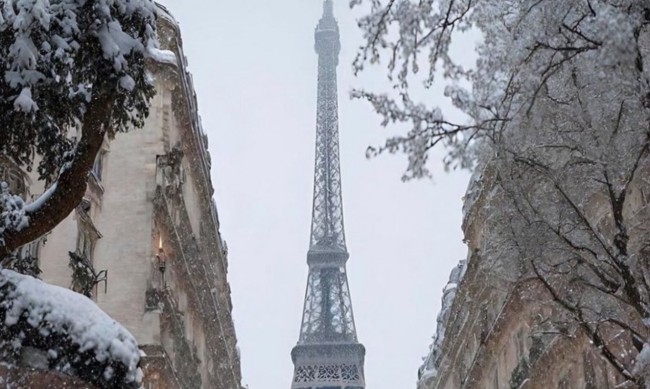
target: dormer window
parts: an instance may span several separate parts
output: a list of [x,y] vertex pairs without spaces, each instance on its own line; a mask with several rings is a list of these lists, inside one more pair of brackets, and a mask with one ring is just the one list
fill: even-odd
[[94,225],[91,218],[92,204],[88,199],[83,199],[76,210],[78,229],[77,242],[75,251],[70,253],[70,266],[73,271],[71,289],[88,297],[92,298],[94,294],[94,288],[99,282],[106,281],[106,271],[96,272],[94,268],[94,250],[97,240],[101,238],[101,235]]
[[78,207],[76,211],[78,219],[78,235],[76,249],[77,254],[86,258],[92,262],[93,258],[93,253],[95,245],[98,239],[101,238],[101,235],[94,225],[91,216],[91,209],[92,205],[89,199],[84,198]]

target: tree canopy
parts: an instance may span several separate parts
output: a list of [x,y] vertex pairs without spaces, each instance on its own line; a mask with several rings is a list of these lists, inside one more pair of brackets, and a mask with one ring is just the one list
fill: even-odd
[[36,164],[40,178],[52,184],[46,196],[30,207],[22,207],[21,202],[4,193],[4,218],[22,219],[22,222],[0,224],[0,235],[5,246],[0,245],[0,254],[7,253],[47,232],[67,216],[82,198],[86,185],[86,177],[105,138],[141,125],[148,114],[148,103],[154,92],[152,77],[145,69],[145,59],[157,46],[155,4],[150,0],[9,0],[0,3],[0,112],[0,154],[7,156],[20,166],[30,169]]
[[[352,6],[365,5],[368,13],[358,22],[366,38],[354,64],[357,73],[384,60],[396,92],[356,90],[354,96],[368,100],[384,119],[384,125],[391,123],[411,123],[411,131],[391,138],[381,147],[370,150],[371,154],[404,151],[409,157],[407,177],[423,177],[429,173],[426,165],[428,152],[432,147],[443,144],[450,147],[446,163],[471,166],[477,155],[471,146],[476,140],[488,138],[497,143],[506,132],[515,137],[523,133],[522,122],[532,117],[540,118],[541,111],[549,111],[549,101],[564,110],[582,112],[575,100],[561,106],[568,94],[556,96],[564,86],[575,87],[601,85],[601,90],[591,89],[592,96],[606,90],[618,103],[646,105],[647,74],[644,68],[644,48],[639,41],[642,30],[648,26],[648,2],[631,0],[586,0],[582,1],[544,0],[539,1],[465,0],[414,1],[410,0],[352,0]],[[445,88],[445,94],[469,119],[465,122],[452,122],[441,108],[413,99],[410,92],[413,81],[423,81],[426,87]],[[463,68],[450,50],[455,39],[470,30],[479,32],[483,39],[476,48],[479,58],[473,68]],[[590,102],[609,106],[611,99],[603,96]],[[601,113],[594,109],[595,116],[611,115],[611,109]],[[629,108],[623,115],[639,115],[638,111]]]
[[[145,59],[157,52],[156,6],[152,0],[6,0],[0,2],[0,148],[0,157],[28,170],[37,167],[39,179],[45,181],[46,192],[31,203],[12,192],[7,183],[0,183],[0,266],[4,267],[18,248],[44,235],[70,214],[81,201],[86,191],[87,178],[103,142],[119,133],[143,126],[154,91],[152,75],[147,73]],[[139,387],[143,372],[138,367],[140,356],[136,341],[130,333],[105,314],[88,298],[68,290],[51,286],[33,278],[3,268],[0,274],[0,315],[5,325],[0,329],[0,355],[4,363],[18,363],[23,353],[39,355],[46,360],[47,368],[75,375],[102,388]]]
[[[404,152],[410,157],[406,178],[418,178],[428,175],[427,162],[429,150],[439,144],[449,147],[446,163],[475,167],[477,176],[466,198],[470,209],[475,196],[482,196],[488,209],[478,260],[515,280],[519,277],[535,277],[545,286],[568,320],[589,339],[625,380],[640,387],[650,387],[648,372],[650,349],[650,309],[649,244],[644,227],[650,219],[647,204],[650,133],[650,2],[634,0],[441,0],[423,1],[401,0],[353,0],[353,5],[367,4],[369,13],[359,22],[367,40],[354,65],[357,71],[386,59],[389,77],[394,83],[396,92],[357,90],[354,96],[368,100],[384,119],[384,123],[410,123],[409,133],[396,136],[369,153]],[[441,108],[413,100],[410,85],[424,68],[425,87],[445,87],[445,94],[466,116],[466,122],[452,122]],[[450,53],[456,38],[468,31],[479,31],[482,38],[477,47],[478,60],[473,68],[462,68]],[[486,183],[479,175],[486,171],[491,173]],[[613,343],[613,333],[627,334]]]

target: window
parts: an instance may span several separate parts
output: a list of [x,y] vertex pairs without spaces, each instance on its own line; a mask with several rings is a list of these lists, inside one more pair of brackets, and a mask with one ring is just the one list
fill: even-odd
[[92,240],[88,231],[82,228],[80,228],[78,233],[77,246],[76,250],[77,254],[83,256],[92,262],[92,258],[94,242]]
[[72,270],[72,280],[71,289],[92,298],[96,284],[106,280],[106,271],[96,272],[94,268],[94,251],[97,240],[101,238],[101,235],[94,225],[90,216],[91,208],[91,202],[87,199],[83,199],[81,203],[76,209],[78,232],[75,252],[70,252],[70,261],[69,265]]
[[174,147],[166,154],[157,156],[157,164],[160,174],[160,178],[159,185],[162,185],[166,196],[174,197],[178,197],[182,195],[183,185],[186,180],[184,168],[182,167],[183,153],[179,147]]
[[45,237],[42,237],[18,249],[13,260],[5,265],[8,269],[14,270],[20,273],[32,276],[38,278],[41,273],[39,265],[39,256],[41,244],[45,242]]
[[93,224],[91,217],[91,211],[92,205],[90,200],[84,198],[76,210],[78,218],[78,232],[76,250],[77,254],[86,258],[92,262],[93,254],[95,243],[101,236]]
[[98,181],[102,181],[103,177],[103,174],[105,151],[101,150],[97,154],[93,165],[92,172],[95,177]]
[[40,251],[41,245],[44,239],[40,238],[26,245],[21,248],[21,253],[23,256],[31,258],[37,261],[38,261],[40,255]]
[[72,282],[70,288],[75,291],[85,295],[90,298],[96,295],[96,286],[103,281],[106,290],[107,271],[101,271],[97,272],[94,267],[94,250],[96,242],[101,236],[93,224],[90,215],[91,206],[90,201],[84,199],[77,209],[78,223],[78,232],[75,252],[70,252],[70,259],[69,266],[72,270]]

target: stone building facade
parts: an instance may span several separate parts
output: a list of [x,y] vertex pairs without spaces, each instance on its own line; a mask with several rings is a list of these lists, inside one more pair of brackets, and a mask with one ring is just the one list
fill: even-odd
[[[105,144],[96,160],[84,201],[69,217],[46,236],[24,248],[23,254],[38,258],[44,281],[88,294],[102,309],[132,332],[144,352],[141,365],[145,374],[144,389],[183,388],[241,389],[240,359],[231,312],[232,306],[227,276],[228,266],[227,247],[220,234],[220,228],[210,175],[211,164],[207,137],[201,125],[191,76],[187,70],[178,23],[164,7],[159,6],[159,31],[162,51],[148,64],[155,78],[157,94],[152,98],[150,115],[144,127],[119,136]],[[35,197],[44,192],[41,182],[24,176],[6,161],[0,175],[23,195]]]
[[[513,269],[519,264],[500,258],[491,258],[486,247],[495,236],[495,226],[490,220],[491,213],[500,211],[492,201],[495,188],[495,171],[488,166],[476,174],[470,183],[466,199],[463,228],[469,256],[453,270],[448,284],[443,291],[442,308],[437,321],[437,330],[429,352],[418,372],[417,389],[602,389],[620,387],[624,379],[602,356],[585,334],[577,327],[561,327],[563,312],[539,279],[523,275],[526,271]],[[648,202],[640,197],[631,200],[632,207],[642,209]],[[644,166],[642,175],[649,173],[650,166]],[[594,212],[598,212],[599,203],[594,202]],[[637,190],[635,196],[642,192]]]

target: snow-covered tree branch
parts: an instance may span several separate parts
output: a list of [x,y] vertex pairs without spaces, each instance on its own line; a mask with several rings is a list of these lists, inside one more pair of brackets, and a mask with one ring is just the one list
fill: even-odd
[[[87,178],[103,142],[119,133],[143,126],[154,91],[154,83],[145,66],[146,57],[157,53],[156,10],[153,0],[9,0],[0,2],[0,153],[1,158],[29,171],[36,167],[40,181],[45,181],[46,193],[29,203],[5,183],[0,183],[0,265],[4,266],[15,257],[16,250],[47,233],[67,217],[80,203],[86,191]],[[0,277],[0,361],[19,365],[26,358],[41,363],[38,367],[75,375],[100,388],[139,387],[143,373],[138,368],[140,356],[136,341],[129,332],[106,315],[88,298],[74,292],[48,285],[32,277],[1,269]],[[22,264],[25,269],[32,271],[29,264]]]
[[[393,83],[393,91],[355,90],[352,96],[369,101],[383,118],[383,124],[410,123],[413,129],[407,134],[393,137],[382,147],[370,149],[370,155],[376,151],[405,152],[410,160],[406,176],[412,178],[428,175],[427,154],[435,145],[447,145],[449,152],[446,162],[470,166],[476,157],[472,145],[482,138],[498,139],[506,132],[519,128],[519,119],[531,115],[541,94],[558,104],[562,103],[562,96],[549,95],[548,85],[571,80],[565,71],[575,64],[599,64],[593,75],[608,78],[607,83],[616,84],[616,74],[607,73],[614,68],[632,67],[637,73],[644,72],[638,40],[642,28],[647,24],[643,2],[602,0],[567,2],[558,0],[524,1],[457,0],[413,1],[352,0],[351,6],[366,5],[370,12],[358,21],[366,40],[353,66],[357,72],[385,61],[389,80]],[[421,82],[428,88],[444,85],[446,97],[470,118],[468,122],[453,123],[441,109],[413,99],[411,95],[412,82]],[[479,59],[473,69],[465,69],[452,55],[450,48],[455,39],[470,30],[480,32],[483,38],[477,49]]]
[[22,360],[29,359],[36,368],[54,370],[79,377],[101,388],[138,388],[142,377],[142,372],[138,367],[140,355],[136,339],[123,327],[105,314],[88,298],[70,290],[46,284],[29,276],[24,276],[9,270],[0,270],[0,315],[3,325],[0,329],[0,358],[4,363],[17,364]]

